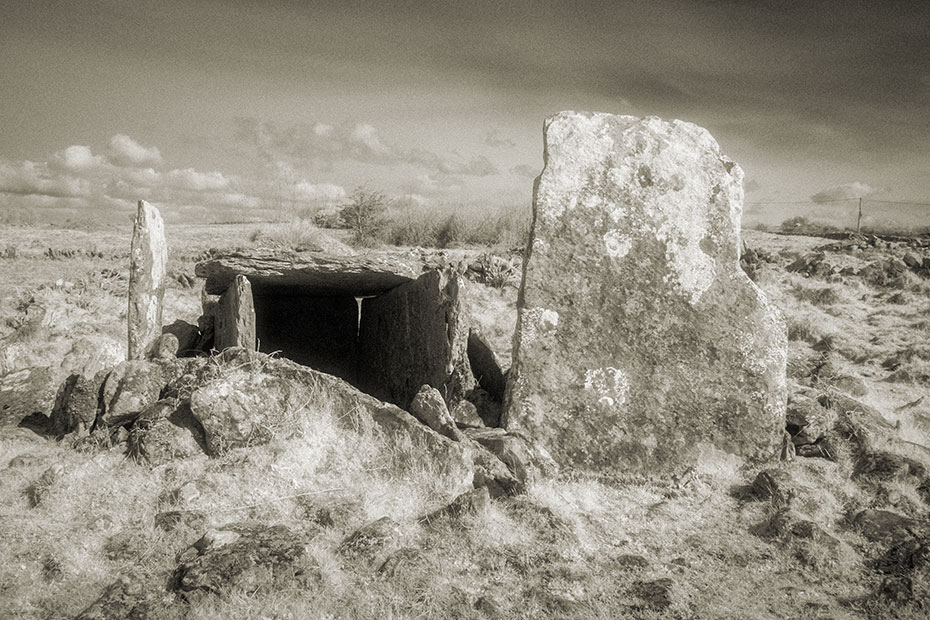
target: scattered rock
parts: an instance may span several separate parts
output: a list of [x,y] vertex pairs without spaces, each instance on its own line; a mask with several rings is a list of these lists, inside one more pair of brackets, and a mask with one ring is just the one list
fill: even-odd
[[206,524],[206,517],[205,513],[195,510],[173,510],[160,512],[154,516],[154,526],[167,532],[172,532],[179,529],[202,530]]
[[173,334],[178,341],[178,349],[177,353],[178,357],[187,357],[201,352],[202,350],[198,348],[198,342],[200,338],[200,330],[197,326],[177,318],[172,324],[162,327],[163,334]]
[[27,495],[33,508],[37,507],[43,502],[50,492],[58,483],[64,471],[64,467],[60,464],[54,464],[43,472],[41,476],[27,488]]
[[478,514],[486,509],[490,501],[490,495],[487,487],[479,487],[458,496],[449,504],[420,518],[419,521],[424,524],[428,525],[442,519],[447,518],[455,519],[467,514]]
[[866,396],[869,392],[868,387],[862,379],[849,375],[839,375],[831,379],[831,382],[836,389],[856,397]]
[[914,520],[890,511],[884,510],[867,509],[858,513],[853,517],[852,524],[865,538],[871,541],[881,541],[898,540],[912,537],[912,532],[918,523]]
[[784,426],[787,342],[784,320],[739,267],[742,170],[722,154],[709,132],[689,123],[648,118],[564,112],[546,120],[546,164],[535,191],[532,253],[525,263],[504,427],[524,430],[552,454],[556,461],[596,470],[621,468],[655,475],[692,465],[709,446],[759,460],[779,453]]
[[6,467],[11,469],[22,468],[34,467],[43,463],[44,459],[38,455],[30,454],[21,454],[11,459]]
[[101,386],[107,373],[103,371],[92,377],[77,374],[69,376],[59,388],[55,404],[50,415],[50,431],[53,435],[60,436],[73,432],[83,435],[92,429],[100,408],[100,396]]
[[460,440],[460,434],[441,394],[437,389],[428,385],[422,385],[411,402],[409,409],[411,414],[437,432],[456,441]]
[[454,422],[457,426],[478,427],[482,427],[485,425],[483,420],[479,415],[477,407],[471,402],[467,400],[460,400],[452,409],[450,414]]
[[397,577],[406,570],[422,561],[424,557],[423,553],[418,549],[409,547],[405,547],[395,551],[388,556],[378,569],[378,572],[386,577],[391,578]]
[[148,350],[147,358],[153,360],[168,360],[177,357],[179,349],[179,341],[177,337],[170,333],[163,333],[153,341]]
[[382,552],[396,537],[398,525],[394,520],[385,516],[361,527],[345,538],[338,547],[338,552],[351,559],[364,559],[370,561]]
[[114,426],[131,421],[139,414],[159,399],[166,382],[162,368],[159,364],[149,361],[133,359],[119,364],[106,376],[102,390],[101,409],[96,422],[97,426]]
[[153,466],[164,464],[183,458],[206,453],[206,444],[203,428],[193,415],[188,402],[179,404],[175,398],[166,398],[158,401],[138,416],[129,433],[129,454],[137,459],[143,459]]
[[790,506],[797,493],[794,481],[787,470],[779,468],[771,468],[759,472],[750,486],[749,493],[759,500],[770,500],[773,505],[778,508],[786,508]]
[[837,454],[832,442],[829,437],[824,437],[811,444],[796,446],[796,455],[800,457],[809,458],[823,458],[832,461],[837,461]]
[[136,619],[142,619],[154,616],[155,610],[162,610],[170,605],[169,601],[159,600],[157,590],[148,586],[141,577],[130,575],[123,575],[115,582],[106,588],[97,600],[77,616],[74,620],[113,620],[117,618]]
[[673,601],[673,589],[674,583],[671,578],[661,578],[656,580],[646,581],[634,581],[631,588],[631,594],[641,601],[640,607],[655,611],[662,611],[670,607]]
[[173,588],[191,603],[208,594],[227,595],[235,588],[253,593],[259,591],[270,592],[295,584],[305,588],[318,586],[322,578],[320,570],[306,550],[307,539],[282,525],[271,526],[249,523],[225,525],[222,529],[210,531],[179,556],[179,565],[174,574]]
[[645,558],[639,555],[628,554],[624,554],[612,559],[612,563],[617,566],[625,570],[642,570],[649,567],[649,561]]
[[815,399],[802,394],[793,394],[789,399],[786,417],[786,428],[791,435],[792,441],[796,446],[812,444],[823,438],[832,427],[836,420],[836,412],[825,408]]
[[167,257],[167,246],[164,233],[164,225],[158,210],[140,199],[134,224],[131,251],[129,283],[128,336],[128,360],[135,360],[143,358],[153,341],[161,334],[163,298],[164,294]]
[[477,488],[485,487],[492,498],[524,494],[526,490],[526,483],[514,475],[502,461],[480,445],[474,444],[470,447],[471,457],[474,465],[473,486]]
[[0,428],[15,428],[26,418],[33,415],[49,415],[54,405],[58,384],[51,369],[34,367],[14,371],[0,376]]

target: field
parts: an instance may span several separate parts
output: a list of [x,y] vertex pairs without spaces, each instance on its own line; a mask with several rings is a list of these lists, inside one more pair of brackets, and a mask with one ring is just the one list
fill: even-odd
[[[109,607],[97,605],[83,617],[124,617],[135,605],[135,617],[160,618],[754,618],[927,618],[930,603],[930,278],[927,246],[862,238],[852,242],[744,231],[744,268],[786,316],[789,338],[789,429],[792,435],[822,431],[787,451],[788,460],[753,465],[721,456],[665,481],[618,475],[609,481],[566,472],[531,482],[525,495],[497,499],[427,520],[421,519],[454,499],[427,463],[399,463],[392,446],[378,444],[363,428],[347,432],[334,422],[341,414],[331,403],[295,413],[291,428],[260,446],[236,448],[216,459],[197,454],[155,463],[131,459],[124,442],[61,441],[0,415],[0,618],[73,618],[110,592]],[[72,371],[93,372],[125,359],[129,227],[98,232],[6,225],[0,228],[0,387],[11,386],[24,368],[46,368],[52,391]],[[220,537],[249,524],[281,524],[300,541],[313,576],[268,586],[262,575],[209,595],[183,601],[168,592],[180,558],[207,530]],[[193,265],[212,248],[319,245],[350,251],[336,238],[305,224],[169,226],[169,285],[163,322],[195,321],[200,313],[200,282],[193,280]],[[518,281],[502,279],[493,286],[469,280],[464,293],[467,314],[508,361]],[[369,555],[347,555],[345,541],[361,528],[387,516],[394,530]],[[191,516],[170,529],[156,516],[171,511]],[[490,249],[512,263],[510,234]]]

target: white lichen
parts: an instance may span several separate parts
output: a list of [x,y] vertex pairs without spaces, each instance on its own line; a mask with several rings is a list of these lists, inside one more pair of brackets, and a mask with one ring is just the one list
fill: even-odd
[[610,408],[622,406],[626,402],[630,387],[629,379],[622,370],[612,367],[605,367],[597,369],[590,369],[585,372],[584,388],[589,391],[593,391],[598,397],[599,405]]

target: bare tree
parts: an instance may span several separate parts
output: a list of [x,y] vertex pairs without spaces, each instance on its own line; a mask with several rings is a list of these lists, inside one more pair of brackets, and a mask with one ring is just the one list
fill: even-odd
[[387,197],[380,191],[369,191],[363,187],[358,187],[351,193],[351,201],[342,211],[343,218],[354,232],[354,242],[359,245],[368,245],[373,242],[379,229],[384,224],[384,214],[387,207]]

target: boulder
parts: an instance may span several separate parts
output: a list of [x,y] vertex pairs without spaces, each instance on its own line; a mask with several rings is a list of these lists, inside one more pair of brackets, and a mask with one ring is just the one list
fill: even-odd
[[199,353],[198,344],[200,337],[200,330],[197,326],[177,318],[172,324],[162,327],[163,334],[173,334],[178,341],[178,346],[177,357],[185,357]]
[[454,420],[450,414],[439,390],[428,385],[424,384],[413,398],[409,408],[411,414],[437,432],[453,440],[458,440],[460,436]]
[[206,453],[206,446],[203,428],[193,415],[188,402],[180,403],[174,398],[166,398],[156,402],[141,413],[134,423],[129,433],[129,454],[138,460],[144,460],[154,466],[165,464],[174,460]]
[[307,538],[283,525],[270,526],[252,523],[236,523],[208,532],[180,555],[180,564],[174,574],[173,587],[185,600],[194,601],[208,594],[227,595],[236,588],[253,593],[257,591],[273,592],[281,588],[291,586],[305,587],[319,585],[321,578],[321,571],[306,549]]
[[791,435],[792,442],[797,446],[812,444],[823,438],[832,427],[837,417],[835,412],[822,406],[817,400],[802,394],[793,394],[789,399],[786,417],[786,427]]
[[0,377],[0,428],[17,427],[26,417],[37,415],[49,415],[54,406],[57,393],[57,383],[52,369],[45,367],[34,367],[13,371]]
[[179,349],[179,340],[174,334],[168,333],[163,333],[156,338],[150,346],[148,351],[147,358],[153,360],[168,360],[177,357]]
[[222,350],[229,347],[243,347],[249,349],[256,349],[256,318],[251,286],[247,278],[239,274],[233,281],[220,299],[214,319],[214,345],[217,350]]
[[787,342],[784,320],[739,267],[742,170],[724,156],[708,132],[690,123],[565,111],[547,120],[545,128],[545,167],[535,186],[533,231],[518,302],[519,315],[503,425],[532,435],[558,462],[597,471],[620,469],[659,474],[691,465],[706,451],[719,450],[759,460],[779,454],[784,427]]
[[130,258],[128,322],[128,360],[142,359],[152,343],[161,333],[163,300],[164,294],[167,257],[167,246],[165,238],[163,221],[157,209],[144,201],[140,200],[134,224]]
[[462,400],[455,405],[450,412],[451,417],[457,426],[480,427],[484,427],[484,421],[480,416],[476,405],[471,402],[466,400]]
[[131,360],[120,363],[110,371],[103,383],[100,410],[96,424],[100,426],[113,426],[131,421],[140,413],[158,400],[165,385],[166,381],[162,367],[155,362],[142,360]]
[[68,377],[60,387],[50,417],[50,432],[54,435],[59,436],[73,432],[84,434],[92,429],[100,407],[100,388],[107,373],[103,371],[92,377],[76,374]]

